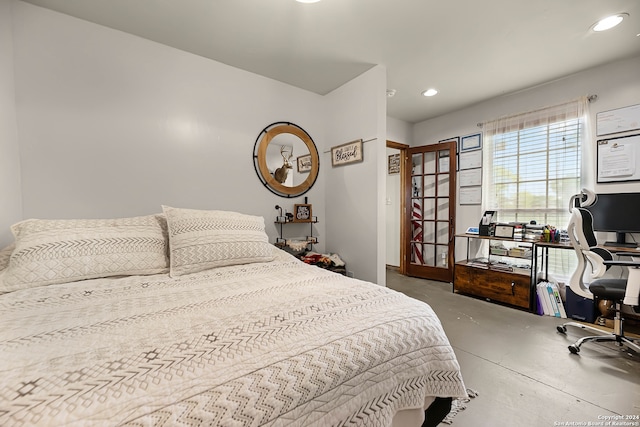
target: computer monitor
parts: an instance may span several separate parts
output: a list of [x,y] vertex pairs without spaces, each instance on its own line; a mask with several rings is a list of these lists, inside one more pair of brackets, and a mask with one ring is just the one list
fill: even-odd
[[638,242],[626,242],[626,233],[640,233],[640,193],[607,193],[597,195],[597,200],[593,205],[585,207],[591,212],[593,219],[593,227],[595,231],[608,232],[616,232],[616,242],[606,242],[605,245],[610,246],[636,247]]

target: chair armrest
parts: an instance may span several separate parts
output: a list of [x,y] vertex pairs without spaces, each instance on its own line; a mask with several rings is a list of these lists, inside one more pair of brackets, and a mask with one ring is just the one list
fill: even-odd
[[640,305],[640,268],[629,268],[625,294],[625,297],[623,301],[623,304],[629,305],[634,307]]

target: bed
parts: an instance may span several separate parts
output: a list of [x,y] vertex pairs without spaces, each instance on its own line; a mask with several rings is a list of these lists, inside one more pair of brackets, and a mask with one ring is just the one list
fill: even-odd
[[438,318],[428,305],[386,288],[308,265],[268,243],[263,218],[231,212],[182,209],[164,206],[162,214],[107,220],[26,220],[11,227],[16,241],[0,255],[0,426],[94,425],[141,426],[308,426],[359,425],[366,426],[421,425],[426,409],[467,396],[457,360]]

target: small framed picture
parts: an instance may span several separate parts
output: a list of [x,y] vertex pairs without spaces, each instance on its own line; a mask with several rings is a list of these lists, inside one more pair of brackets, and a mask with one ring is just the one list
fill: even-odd
[[443,139],[445,140],[440,140],[439,143],[443,143],[454,142],[456,146],[456,150],[458,149],[459,143],[459,137],[452,137],[454,138]]
[[299,173],[303,173],[310,172],[312,168],[312,163],[311,154],[307,154],[307,155],[297,157],[297,170]]
[[312,204],[294,204],[294,215],[293,222],[312,222]]
[[452,142],[455,144],[456,156],[456,171],[460,170],[459,169],[459,155],[460,143],[459,141],[460,139],[457,135],[456,137],[448,138],[449,139],[440,140],[439,143],[448,143]]
[[397,153],[388,156],[388,174],[396,174],[400,173],[400,155],[401,154]]
[[495,226],[494,235],[495,237],[512,239],[514,237],[514,233],[515,227],[511,225],[504,225],[500,224]]
[[480,149],[482,146],[482,134],[480,133],[461,137],[460,146],[460,151],[464,151]]

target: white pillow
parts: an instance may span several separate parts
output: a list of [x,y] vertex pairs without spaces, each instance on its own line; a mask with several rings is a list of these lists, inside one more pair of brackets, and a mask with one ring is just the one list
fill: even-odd
[[5,270],[8,266],[11,254],[13,251],[15,247],[15,242],[0,250],[0,271],[1,271]]
[[11,226],[15,239],[15,248],[12,252],[0,291],[8,292],[31,287],[96,278],[123,275],[147,275],[168,272],[168,261],[166,221],[161,214],[128,218],[108,219],[52,220],[30,219]]
[[170,276],[174,277],[197,272],[216,267],[271,261],[275,258],[273,246],[269,244],[265,229],[264,218],[227,211],[184,209],[162,206],[167,220],[169,233],[170,263]]

